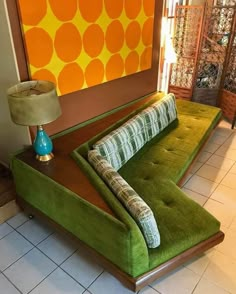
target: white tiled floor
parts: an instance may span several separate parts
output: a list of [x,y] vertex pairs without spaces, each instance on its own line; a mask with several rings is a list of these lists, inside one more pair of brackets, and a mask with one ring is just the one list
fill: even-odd
[[[236,165],[236,130],[231,130],[229,124],[224,121],[217,128],[209,143],[202,152],[182,189],[187,194],[219,219],[222,224],[222,229],[225,233],[225,241],[214,248],[188,262],[174,271],[140,291],[140,294],[153,294],[157,293],[166,294],[206,294],[219,294],[236,293]],[[30,220],[22,212],[11,219],[0,225],[0,294],[17,294],[21,293],[44,294],[124,294],[133,293],[124,287],[113,277],[97,264],[78,246],[56,233],[36,219]]]

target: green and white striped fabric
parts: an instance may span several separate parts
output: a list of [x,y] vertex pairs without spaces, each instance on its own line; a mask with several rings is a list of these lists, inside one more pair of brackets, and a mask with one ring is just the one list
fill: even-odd
[[157,135],[173,121],[177,118],[177,111],[175,98],[174,94],[170,93],[163,98],[152,105],[146,109],[143,110],[140,114],[145,118],[146,134],[146,138],[147,142]]
[[120,127],[109,134],[94,144],[93,148],[97,150],[113,167],[116,171],[120,168],[139,150],[149,141],[171,123],[177,116],[175,98],[174,94],[169,94],[150,106],[129,120]]
[[128,121],[120,127],[109,134],[102,139],[95,143],[93,147],[115,168],[116,171],[131,158],[146,142],[146,138],[145,119],[141,115],[137,115]]
[[88,153],[88,160],[98,173],[104,180],[109,186],[117,197],[121,202],[127,209],[139,226],[143,234],[147,244],[148,248],[157,248],[160,244],[160,236],[154,216],[152,211],[150,208],[143,200],[132,188],[106,160],[99,154],[97,150],[90,150]]

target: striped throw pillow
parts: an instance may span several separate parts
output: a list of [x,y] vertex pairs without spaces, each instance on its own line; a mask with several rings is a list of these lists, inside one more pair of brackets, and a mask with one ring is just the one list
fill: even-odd
[[160,100],[153,104],[149,107],[148,108],[143,110],[140,114],[144,117],[145,121],[146,133],[146,140],[148,141],[150,140],[158,134],[173,121],[177,118],[177,111],[175,98],[174,94],[170,93]]
[[121,202],[127,209],[139,226],[143,234],[147,244],[148,248],[157,248],[160,244],[160,236],[156,222],[152,211],[150,208],[143,200],[132,188],[107,161],[99,154],[97,150],[90,150],[88,153],[88,159],[91,164],[108,185],[117,197]]
[[117,170],[125,164],[137,151],[141,149],[146,142],[146,122],[144,117],[138,114],[118,128],[110,133],[100,140],[95,143],[93,147],[96,150],[112,165],[115,170]]
[[93,148],[99,152],[113,167],[116,171],[120,168],[138,151],[149,141],[171,123],[177,116],[175,98],[174,94],[168,94],[160,100],[145,109],[122,125],[122,126],[113,131],[94,144]]

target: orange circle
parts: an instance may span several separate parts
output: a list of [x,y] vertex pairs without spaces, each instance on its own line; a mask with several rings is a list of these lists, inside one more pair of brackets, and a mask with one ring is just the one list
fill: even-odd
[[26,45],[29,61],[30,64],[36,67],[42,67],[48,64],[53,54],[53,43],[49,35],[44,29],[35,27],[29,30],[25,33],[25,39]]
[[142,4],[142,0],[125,0],[124,2],[125,10],[127,17],[131,19],[135,19],[137,17],[141,10]]
[[106,33],[105,37],[107,49],[112,53],[114,53],[119,52],[123,45],[124,41],[124,30],[122,25],[120,21],[118,20],[113,20],[109,25],[106,31]]
[[76,63],[71,63],[66,65],[65,65],[61,72],[59,73],[58,80],[58,86],[60,90],[61,94],[66,94],[77,91],[78,90],[82,88],[84,83],[84,77],[83,72],[79,65]]
[[41,69],[37,71],[32,75],[32,79],[37,80],[44,80],[54,82],[52,83],[56,84],[56,78],[52,72],[46,69]]
[[148,18],[145,22],[143,26],[142,35],[142,41],[145,46],[148,46],[152,44],[153,36],[153,24],[154,20],[153,17],[149,17],[151,18]]
[[138,71],[139,63],[139,56],[137,52],[135,51],[131,51],[133,52],[130,52],[125,61],[125,71],[127,75],[132,74]]
[[146,16],[152,16],[154,15],[155,5],[155,0],[143,0],[143,4],[144,10]]
[[141,37],[141,29],[140,24],[136,21],[132,21],[128,26],[125,33],[126,41],[127,45],[131,50],[135,49],[138,45]]
[[80,12],[83,18],[88,22],[94,22],[98,19],[102,12],[103,6],[103,0],[79,0],[79,6]]
[[106,11],[109,17],[113,19],[117,18],[121,15],[123,8],[123,0],[105,0],[105,5]]
[[33,26],[38,24],[43,18],[46,15],[47,11],[47,2],[46,0],[42,0],[34,1],[33,5],[32,2],[32,0],[18,0],[22,19],[22,23],[26,25],[31,25]]
[[79,32],[75,25],[71,23],[63,23],[57,31],[55,37],[54,44],[56,52],[58,56],[62,61],[67,62],[71,62],[75,60],[79,55],[81,51],[82,45],[81,37]]
[[68,21],[73,19],[77,11],[77,0],[59,0],[61,1],[55,0],[49,0],[50,5],[54,15],[61,21]]
[[83,36],[83,43],[85,52],[91,57],[93,58],[98,56],[102,50],[104,45],[104,35],[103,31],[99,25],[97,24],[91,24],[86,30]]
[[140,65],[141,70],[146,70],[151,68],[152,64],[152,47],[147,47],[143,52],[141,56],[141,60]]
[[116,79],[121,77],[124,71],[124,62],[120,54],[115,54],[114,56],[113,54],[106,65],[106,77],[107,81]]
[[98,59],[93,59],[88,65],[85,70],[85,79],[88,87],[100,84],[102,83],[104,76],[104,64]]

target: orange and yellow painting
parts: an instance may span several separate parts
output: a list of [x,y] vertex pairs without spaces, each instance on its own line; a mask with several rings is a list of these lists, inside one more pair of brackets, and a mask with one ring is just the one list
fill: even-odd
[[52,81],[57,85],[58,94],[63,95],[142,71],[151,68],[154,13],[155,0],[34,0],[18,0],[18,3],[23,35],[30,75],[32,79],[40,79]]

